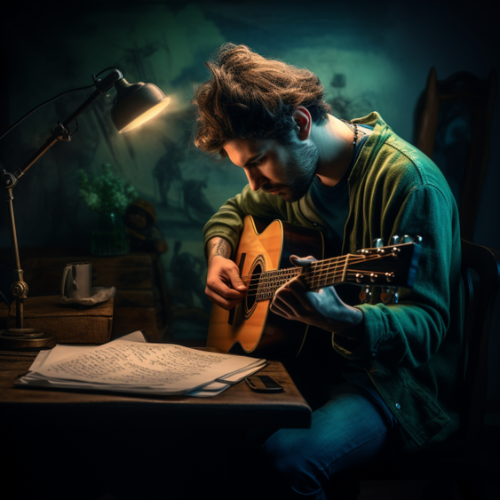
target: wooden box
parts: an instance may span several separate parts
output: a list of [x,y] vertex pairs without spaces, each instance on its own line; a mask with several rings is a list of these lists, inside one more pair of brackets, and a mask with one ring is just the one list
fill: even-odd
[[136,253],[113,257],[97,257],[86,254],[72,253],[67,249],[22,249],[21,254],[25,280],[28,284],[30,291],[26,304],[36,296],[60,294],[62,273],[67,263],[78,261],[91,261],[93,272],[92,286],[116,287],[117,291],[114,300],[114,317],[112,331],[112,339],[137,330],[143,330],[144,334],[149,342],[161,342],[170,322],[170,308],[168,301],[161,260],[156,254],[144,253]]
[[[64,306],[59,303],[60,295],[29,297],[24,301],[24,327],[40,328],[43,332],[54,334],[59,344],[103,344],[109,341],[111,337],[113,317],[114,298],[93,307],[82,309],[70,306]],[[10,313],[8,327],[15,327],[16,312],[14,300]]]

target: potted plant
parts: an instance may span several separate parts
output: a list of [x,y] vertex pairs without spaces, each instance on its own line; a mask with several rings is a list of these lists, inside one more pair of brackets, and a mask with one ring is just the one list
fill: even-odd
[[122,219],[122,215],[130,203],[138,197],[136,190],[122,178],[113,173],[110,164],[103,164],[103,174],[92,178],[83,170],[78,170],[80,195],[91,210],[98,212],[99,216],[96,229],[92,232],[91,245],[91,254],[98,256],[124,255],[130,251],[130,241]]

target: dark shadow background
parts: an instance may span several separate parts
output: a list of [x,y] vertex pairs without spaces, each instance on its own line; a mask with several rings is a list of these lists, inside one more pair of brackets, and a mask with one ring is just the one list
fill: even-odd
[[[158,216],[158,225],[171,249],[162,259],[173,311],[196,310],[199,318],[194,323],[182,318],[173,324],[173,339],[204,338],[210,307],[203,294],[206,266],[203,258],[201,232],[206,221],[224,201],[242,188],[246,180],[242,172],[227,161],[215,163],[197,152],[190,142],[195,110],[189,105],[193,86],[209,77],[203,65],[217,47],[228,41],[247,45],[264,56],[281,59],[316,72],[325,86],[326,96],[337,116],[349,119],[377,110],[398,135],[414,143],[416,106],[432,65],[441,80],[458,71],[469,71],[482,78],[499,65],[494,17],[487,2],[453,3],[370,1],[351,2],[238,2],[119,2],[23,3],[4,13],[0,49],[0,127],[1,131],[39,103],[63,91],[92,83],[91,75],[111,66],[120,67],[128,81],[153,82],[173,99],[166,112],[129,136],[117,135],[108,116],[115,90],[81,116],[79,132],[70,143],[57,144],[22,178],[14,193],[20,247],[86,246],[97,217],[78,196],[77,171],[80,167],[96,176],[103,163],[111,163],[115,172],[131,183],[142,197],[154,203]],[[8,170],[16,170],[43,142],[53,124],[66,118],[92,91],[83,91],[66,96],[40,109],[0,142],[0,164]],[[473,241],[500,249],[499,200],[500,173],[498,147],[500,102],[498,97],[492,125],[492,149]],[[500,307],[496,308],[492,331],[488,397],[491,408],[498,408],[500,399],[499,366],[495,358],[500,349]],[[10,245],[4,204],[0,216],[0,249]],[[10,282],[4,271],[2,281]]]

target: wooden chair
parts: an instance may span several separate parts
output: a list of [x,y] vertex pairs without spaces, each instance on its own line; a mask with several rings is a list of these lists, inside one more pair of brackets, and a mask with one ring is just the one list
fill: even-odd
[[487,498],[482,481],[482,442],[487,390],[487,360],[488,340],[492,315],[495,303],[500,287],[500,252],[493,249],[462,240],[462,274],[466,290],[465,337],[467,341],[468,354],[463,389],[462,407],[459,412],[461,421],[460,429],[445,443],[409,457],[400,457],[376,461],[365,465],[346,475],[345,479],[353,484],[355,492],[351,491],[351,498],[356,498],[360,480],[426,480],[431,478],[425,493],[425,500],[435,499],[444,500],[451,497],[451,481],[455,481],[460,489],[462,500],[483,500]]
[[417,147],[436,162],[447,178],[457,199],[460,214],[461,234],[464,239],[473,241],[475,223],[484,179],[488,166],[490,146],[490,130],[497,88],[497,73],[493,69],[486,80],[482,80],[467,72],[458,72],[444,80],[438,81],[434,66],[429,73],[426,88],[417,108],[417,132],[416,143]]

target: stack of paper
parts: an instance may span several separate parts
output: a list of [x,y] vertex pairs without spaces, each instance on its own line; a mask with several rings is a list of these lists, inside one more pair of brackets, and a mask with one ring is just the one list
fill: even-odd
[[146,342],[142,332],[138,331],[100,346],[81,346],[59,345],[50,350],[40,352],[26,375],[18,379],[15,385],[24,385],[60,388],[93,390],[155,395],[185,395],[201,397],[215,396],[234,384],[264,367],[267,360],[241,356],[208,352],[171,344],[155,344]]

